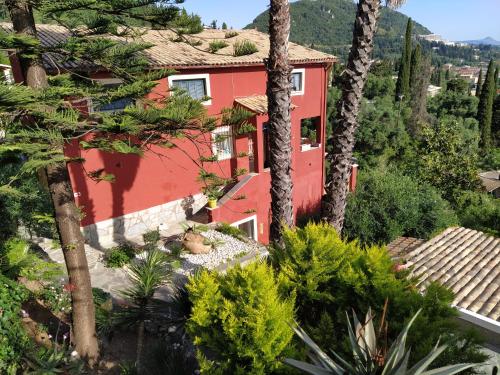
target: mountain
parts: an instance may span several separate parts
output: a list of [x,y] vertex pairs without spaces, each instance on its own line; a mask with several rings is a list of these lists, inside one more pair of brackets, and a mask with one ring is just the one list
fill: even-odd
[[494,39],[490,37],[487,37],[482,39],[476,40],[472,40],[462,41],[462,43],[466,43],[472,45],[485,45],[500,46],[500,41]]
[[[315,48],[338,56],[346,59],[352,40],[352,31],[356,10],[356,4],[351,0],[300,0],[290,4],[292,24],[291,31],[291,41]],[[382,10],[377,35],[375,39],[374,57],[396,57],[401,55],[403,36],[404,35],[408,17],[385,6]],[[255,28],[266,33],[268,29],[268,10],[256,17],[252,23],[245,28]],[[429,30],[420,24],[414,22],[413,27],[414,34],[431,34]]]

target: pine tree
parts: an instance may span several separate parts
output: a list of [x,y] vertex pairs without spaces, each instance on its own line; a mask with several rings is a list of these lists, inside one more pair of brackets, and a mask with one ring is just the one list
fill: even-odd
[[398,73],[398,79],[396,85],[396,100],[401,100],[403,98],[408,101],[410,93],[410,70],[411,64],[412,46],[412,42],[411,38],[412,34],[412,20],[413,19],[409,18],[407,24],[405,35],[405,42],[401,60],[400,69]]
[[410,92],[412,100],[410,102],[411,111],[411,116],[408,123],[408,131],[414,137],[420,134],[422,125],[424,123],[428,121],[427,104],[427,91],[429,84],[431,64],[431,57],[428,55],[421,56],[417,47],[416,52],[417,58],[411,60],[416,62],[412,67],[413,79]]
[[481,68],[478,76],[478,80],[477,82],[475,96],[479,98],[481,94],[482,80],[482,70]]
[[[25,85],[10,86],[0,82],[0,126],[4,134],[0,147],[0,157],[9,157],[25,161],[20,173],[12,178],[23,178],[23,174],[36,174],[43,172],[53,202],[55,219],[66,263],[72,300],[72,342],[77,352],[91,366],[95,365],[98,357],[93,299],[83,237],[80,228],[80,213],[76,205],[67,167],[71,163],[81,163],[85,161],[67,156],[64,149],[68,142],[77,140],[84,149],[95,148],[107,153],[141,154],[144,146],[150,144],[167,145],[191,131],[209,132],[217,125],[217,119],[206,116],[206,110],[202,103],[184,94],[169,96],[147,106],[130,106],[122,113],[97,113],[87,118],[71,106],[73,99],[89,99],[96,104],[105,104],[121,99],[141,99],[157,85],[157,81],[174,73],[165,69],[148,72],[148,61],[140,54],[151,45],[136,41],[137,31],[129,27],[130,22],[139,18],[153,26],[172,29],[187,34],[203,30],[199,19],[181,10],[166,0],[162,6],[155,6],[159,1],[129,0],[125,8],[118,2],[110,0],[83,2],[63,1],[37,3],[24,0],[10,0],[5,2],[9,10],[14,33],[0,33],[0,48],[16,52],[20,59]],[[56,46],[44,47],[38,41],[33,9],[68,27],[72,37]],[[80,68],[86,64],[102,67],[124,83],[114,88],[102,86],[85,77]],[[243,121],[244,116],[233,116],[228,111],[221,121],[237,125],[237,118]],[[92,178],[111,182],[114,177],[105,171]],[[47,76],[47,67],[65,67],[52,77]],[[54,66],[40,58],[49,48]],[[130,42],[124,43],[108,37],[115,35],[126,36]],[[74,71],[67,66],[77,66]]]
[[414,86],[417,79],[417,75],[420,69],[420,66],[422,62],[422,52],[420,44],[417,44],[412,53],[410,71],[410,88],[411,90]]
[[227,24],[225,23],[227,22],[223,22],[222,25],[222,30],[227,30],[228,28]]
[[494,71],[495,69],[493,60],[490,60],[484,82],[482,86],[480,99],[478,107],[478,114],[477,116],[481,132],[481,145],[484,155],[488,152],[491,146],[491,137],[492,119],[493,105],[495,98],[495,92]]
[[492,126],[492,142],[495,147],[500,147],[500,95],[497,95],[493,105]]
[[494,91],[496,96],[497,92],[499,83],[498,84],[499,74],[499,67],[497,66],[495,70],[494,77],[495,89]]

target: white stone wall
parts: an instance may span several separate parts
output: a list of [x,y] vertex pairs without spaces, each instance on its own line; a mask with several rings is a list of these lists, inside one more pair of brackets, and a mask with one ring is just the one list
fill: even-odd
[[173,225],[178,224],[186,220],[188,216],[194,214],[207,204],[207,198],[202,194],[195,194],[197,195],[187,197],[143,210],[127,214],[122,216],[92,224],[82,228],[86,241],[90,245],[97,248],[103,248],[113,246],[127,240],[137,240],[144,233],[151,230],[166,228]]

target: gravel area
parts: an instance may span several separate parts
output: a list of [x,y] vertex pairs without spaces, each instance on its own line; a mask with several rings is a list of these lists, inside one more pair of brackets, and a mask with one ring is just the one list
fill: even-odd
[[258,250],[257,246],[251,243],[246,243],[233,237],[214,230],[208,230],[208,231],[200,233],[206,238],[211,241],[220,241],[211,252],[204,254],[191,254],[187,252],[183,252],[180,257],[181,259],[181,267],[175,271],[184,275],[192,274],[197,269],[201,267],[212,269],[220,265],[236,258],[241,257],[249,253],[249,252]]

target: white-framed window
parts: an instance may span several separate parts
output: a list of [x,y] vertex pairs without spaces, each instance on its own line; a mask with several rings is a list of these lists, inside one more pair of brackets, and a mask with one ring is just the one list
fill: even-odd
[[[128,106],[135,103],[135,100],[131,98],[122,98],[108,103],[97,105],[93,103],[90,103],[90,112],[111,112],[109,113],[121,112]],[[95,81],[100,84],[108,88],[115,88],[121,85],[124,82],[118,78],[104,78],[102,79],[96,79]]]
[[221,126],[212,131],[212,149],[213,155],[217,156],[217,160],[224,160],[229,159],[233,157],[234,139],[232,130],[232,126]]
[[[194,99],[200,100],[207,97],[211,97],[210,80],[209,74],[188,74],[184,75],[173,75],[168,77],[169,88],[177,88],[181,89],[185,91]],[[208,105],[212,104],[210,99],[203,102],[203,104]]]
[[232,223],[231,226],[235,227],[241,230],[246,233],[248,237],[256,241],[258,240],[257,227],[257,215],[253,215],[253,216],[246,218],[236,222]]
[[303,95],[304,93],[305,81],[305,69],[301,68],[303,69],[295,69],[293,70],[291,75],[292,91],[291,95]]

